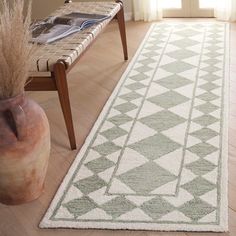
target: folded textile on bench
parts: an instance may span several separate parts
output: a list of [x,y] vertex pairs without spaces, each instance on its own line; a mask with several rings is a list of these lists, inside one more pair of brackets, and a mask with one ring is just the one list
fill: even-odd
[[42,44],[51,43],[55,41],[66,37],[72,34],[80,31],[90,27],[95,24],[99,23],[109,18],[110,18],[110,16],[104,15],[92,14],[77,12],[72,12],[70,13],[65,15],[59,16],[52,16],[42,21],[36,22],[38,23],[33,24],[32,28],[32,32],[33,36],[32,41],[33,42]]

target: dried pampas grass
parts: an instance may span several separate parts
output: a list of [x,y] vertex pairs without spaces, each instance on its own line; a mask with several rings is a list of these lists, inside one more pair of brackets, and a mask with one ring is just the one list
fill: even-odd
[[31,20],[31,1],[24,17],[24,0],[11,0],[11,4],[5,0],[3,0],[1,4],[2,6],[2,10],[0,13],[0,99],[4,99],[15,96],[23,92],[25,84],[29,74],[30,64],[32,59],[34,48],[33,44],[29,43],[31,36],[30,28]]

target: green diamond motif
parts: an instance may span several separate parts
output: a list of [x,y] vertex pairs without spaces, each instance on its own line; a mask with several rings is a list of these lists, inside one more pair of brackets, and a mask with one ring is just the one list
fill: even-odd
[[186,164],[186,168],[187,168],[193,172],[193,173],[197,175],[202,175],[200,176],[204,175],[213,170],[217,167],[211,163],[212,162],[207,161],[204,159],[200,159],[198,160],[187,165]]
[[187,37],[191,37],[199,34],[199,31],[197,31],[190,29],[187,29],[183,30],[175,32],[175,34]]
[[[146,57],[151,58],[159,55],[159,54],[153,51],[148,52],[141,54]],[[139,71],[142,72],[144,71]]]
[[208,50],[212,51],[216,51],[222,48],[220,47],[215,45],[211,45],[205,48]]
[[[182,23],[178,24],[178,29],[185,29],[186,28],[186,24],[180,24]],[[167,26],[168,28],[168,23]],[[169,25],[169,27],[170,27],[170,26]]]
[[200,99],[205,101],[208,102],[212,101],[220,97],[212,93],[208,92],[205,93],[198,96],[196,97],[200,98]]
[[212,164],[213,163],[207,161],[204,159],[200,159],[196,161],[187,165],[186,164],[186,168],[190,169],[193,173],[199,176],[199,175],[201,176],[208,173],[209,172],[215,169],[216,166]]
[[81,198],[72,200],[67,203],[63,204],[63,208],[64,206],[70,213],[74,215],[75,218],[77,218],[77,217],[85,214],[97,207],[93,200],[92,200],[88,197],[83,197]]
[[141,73],[143,73],[147,72],[151,70],[154,70],[150,67],[146,66],[142,66],[135,69],[135,70]]
[[119,178],[119,179],[137,193],[142,195],[144,194],[148,194],[153,191],[157,188],[163,185],[176,179],[176,176],[175,176],[168,171],[164,169],[156,164],[152,162],[148,162],[148,163],[133,169],[117,177]]
[[174,210],[176,208],[162,198],[161,197],[157,197],[149,201],[142,204],[140,208],[148,215],[152,218],[152,219],[157,220],[163,216],[164,215],[169,213]]
[[222,41],[216,39],[212,39],[212,37],[210,40],[206,40],[206,43],[213,44],[211,45],[222,43]]
[[[162,42],[166,42],[167,34],[164,33],[168,33],[169,29],[163,25],[163,28],[162,29],[158,28],[154,30],[153,34],[150,39],[149,41],[148,39],[149,43],[149,45],[151,41],[153,44],[160,44],[159,40]],[[159,39],[158,41],[152,39]]]
[[[151,58],[147,58],[149,59],[144,59],[139,61],[139,63],[143,64],[144,65],[148,65],[152,63],[156,63],[156,61]],[[160,47],[156,46],[153,46],[146,49],[155,50],[156,50]]]
[[200,88],[205,89],[203,90],[209,91],[213,90],[219,87],[219,86],[214,84],[210,82],[209,82],[205,84],[200,86]]
[[114,218],[116,218],[127,212],[128,212],[137,207],[131,202],[124,197],[118,197],[102,205],[101,208]]
[[[157,45],[161,44],[166,41],[167,36],[163,34],[163,32],[167,32],[167,30],[166,30],[162,32],[159,31],[158,33],[158,31],[154,32],[150,39],[148,43],[145,47],[146,50],[150,45]],[[158,39],[161,41],[152,40],[154,39]],[[162,46],[161,48],[163,48]]]
[[140,73],[136,75],[131,77],[130,78],[135,81],[141,81],[149,78],[147,75]]
[[187,183],[182,186],[181,187],[185,189],[189,192],[194,196],[201,196],[210,191],[211,191],[216,188],[216,185],[213,184],[208,181],[200,176],[189,182]]
[[193,82],[183,77],[176,75],[171,75],[173,76],[169,76],[160,80],[156,81],[156,83],[160,84],[160,85],[169,89],[176,89],[190,84],[193,83]]
[[219,135],[219,134],[211,129],[207,128],[203,128],[200,130],[196,131],[192,133],[189,134],[199,139],[204,142],[218,135]]
[[213,58],[205,60],[202,62],[212,65],[214,65],[220,62],[220,60]]
[[194,40],[188,39],[190,38],[187,38],[183,39],[177,40],[173,42],[170,43],[180,48],[184,48],[192,46],[199,44],[200,43]]
[[[153,44],[157,44],[157,45],[166,41],[164,41],[166,37],[166,36],[159,34],[154,34],[150,37],[149,44],[151,43]],[[145,47],[145,49],[149,48],[147,47],[149,46]]]
[[205,55],[211,58],[215,58],[222,55],[222,53],[214,52],[210,52],[206,54]]
[[213,81],[220,79],[220,77],[213,74],[208,74],[206,75],[205,75],[201,77],[200,78],[210,82]]
[[167,64],[163,66],[160,67],[162,68],[168,72],[175,73],[177,74],[191,69],[195,68],[195,67],[187,63],[179,61],[175,61],[177,62],[174,62]]
[[132,118],[125,114],[121,114],[121,115],[114,116],[111,118],[107,120],[114,124],[118,126],[119,126],[133,120]]
[[222,36],[215,33],[212,34],[207,36],[210,38],[212,38],[216,40],[217,38],[221,38]]
[[129,146],[129,148],[133,149],[151,160],[154,160],[164,155],[174,151],[179,148],[181,147],[181,145],[173,141],[167,137],[161,134],[157,134],[153,136],[140,141],[136,143]]
[[202,68],[202,70],[210,73],[213,73],[218,71],[222,69],[219,68],[214,66],[210,66]]
[[136,93],[137,92],[132,91],[132,92],[122,95],[119,97],[127,101],[131,101],[136,99],[142,96]]
[[206,114],[208,114],[218,109],[219,109],[219,107],[209,102],[205,103],[196,107],[196,109],[197,109],[202,112]]
[[[160,37],[160,35],[156,34],[158,35],[154,35],[150,38],[149,43],[150,44],[161,45],[159,44],[165,43],[166,37],[167,36]],[[145,47],[145,49],[148,49],[148,47]],[[151,50],[154,51],[159,49],[154,49],[156,50]],[[162,45],[160,48],[162,49]]]
[[181,60],[186,59],[197,55],[199,54],[195,53],[192,51],[184,49],[180,49],[182,50],[177,50],[167,54],[168,56],[178,60]]
[[127,134],[127,132],[122,129],[118,127],[114,127],[101,133],[104,136],[110,141],[114,140],[114,139],[118,138]]
[[115,107],[115,109],[123,113],[124,113],[128,112],[137,108],[137,106],[129,102],[123,104],[121,104]]
[[86,195],[99,189],[107,185],[106,182],[97,176],[93,175],[93,176],[83,179],[75,183],[74,182],[74,186],[78,188],[82,193],[86,194]]
[[193,119],[194,122],[203,126],[208,126],[220,120],[211,115],[203,115],[203,116]]
[[104,171],[109,168],[115,165],[114,164],[112,161],[111,161],[105,158],[106,157],[102,157],[97,159],[96,159],[89,162],[85,164],[86,167],[92,171],[97,174]]
[[194,221],[197,221],[205,216],[209,214],[215,210],[215,207],[214,207],[210,205],[198,198],[196,198],[186,203],[178,209],[182,212],[182,213]]
[[136,82],[132,84],[126,86],[127,88],[132,90],[136,90],[146,87],[146,86],[138,82]]
[[139,120],[139,121],[153,129],[160,132],[171,128],[186,121],[187,120],[169,111],[165,110],[155,114],[145,117]]
[[198,144],[197,144],[187,149],[190,151],[194,153],[200,157],[204,157],[216,151],[217,150],[219,149],[207,143],[200,143]]
[[[148,50],[154,51],[157,50],[161,49],[163,48],[157,45],[152,45],[154,46],[149,46],[145,48]],[[164,37],[161,37],[158,35],[157,34],[158,39],[162,38]],[[144,63],[140,61],[138,62],[141,62],[143,64],[150,64],[145,62],[146,63]],[[153,62],[155,62],[154,60]]]
[[177,105],[179,105],[188,101],[190,99],[174,91],[169,91],[160,95],[158,95],[154,97],[149,98],[148,100],[153,103],[163,108],[168,109]]
[[109,155],[110,154],[119,150],[120,150],[120,147],[111,142],[108,142],[101,144],[97,146],[96,146],[92,148],[100,154],[100,155],[105,156]]

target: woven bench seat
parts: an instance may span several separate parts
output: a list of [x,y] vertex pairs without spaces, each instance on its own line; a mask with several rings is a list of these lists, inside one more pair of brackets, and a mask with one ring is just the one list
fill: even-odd
[[105,15],[110,16],[110,18],[85,30],[73,34],[65,38],[51,44],[39,45],[37,47],[36,53],[31,63],[30,76],[26,84],[25,89],[27,91],[57,91],[59,98],[65,122],[70,144],[71,149],[76,149],[76,141],[71,110],[68,87],[67,75],[70,71],[79,61],[81,57],[89,47],[95,40],[96,38],[112,19],[116,18],[118,23],[124,55],[124,59],[128,61],[128,55],[125,24],[123,4],[123,0],[116,0],[113,2],[88,2],[72,3],[72,0],[65,0],[65,5],[60,8],[50,16],[58,16],[67,14],[78,11],[78,12]]
[[78,33],[73,34],[63,39],[50,44],[38,46],[35,57],[33,59],[30,72],[49,72],[53,71],[53,65],[59,60],[63,60],[66,64],[68,68],[86,49],[106,26],[114,17],[119,11],[121,7],[121,3],[109,2],[81,2],[79,3],[74,3],[66,4],[62,7],[53,13],[51,16],[58,16],[78,11],[78,12],[94,14],[108,15],[110,18],[104,21],[89,28]]

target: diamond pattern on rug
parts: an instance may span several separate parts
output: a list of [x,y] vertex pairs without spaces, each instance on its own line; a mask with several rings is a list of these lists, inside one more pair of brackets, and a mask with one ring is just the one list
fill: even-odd
[[226,32],[224,23],[201,23],[158,23],[154,25],[125,75],[120,86],[113,95],[92,132],[86,142],[62,186],[43,221],[46,226],[85,228],[138,229],[176,230],[178,224],[178,230],[193,230],[200,231],[217,230],[221,231],[227,228],[224,224],[226,217],[224,201],[226,201],[226,189],[224,164],[226,156],[223,149],[227,144],[222,136],[225,120],[222,115],[225,111],[223,105],[228,93],[223,93],[227,80],[223,77],[225,68],[225,36]]
[[85,164],[85,166],[93,172],[97,174],[104,171],[109,168],[113,166],[114,164],[114,163],[106,158],[102,157],[97,159],[96,159]]
[[169,64],[162,66],[162,69],[166,70],[167,72],[176,73],[176,74],[179,73],[189,70],[194,68],[195,67],[187,63],[179,61],[175,62],[173,62]]
[[173,107],[177,105],[179,105],[189,100],[188,98],[174,91],[169,91],[167,92],[150,98],[147,100],[157,105],[166,109],[168,109]]
[[186,216],[187,216],[192,219],[192,221],[196,222],[202,218],[215,210],[215,208],[200,199],[196,198],[195,199],[188,202],[179,208],[179,212],[180,210]]
[[[171,212],[176,208],[161,197],[157,197],[153,199],[142,204],[140,208],[153,219],[156,220],[157,220],[167,213]],[[158,205],[159,207],[160,208],[156,208],[153,206]]]
[[140,119],[139,121],[151,128],[155,130],[160,132],[171,128],[176,126],[186,121],[187,120],[167,110],[165,110],[154,114]]
[[128,147],[138,152],[144,156],[151,160],[154,160],[162,156],[172,152],[180,147],[181,145],[173,141],[164,135],[160,134],[158,134],[151,137],[147,138],[146,139],[131,145]]
[[200,143],[198,144],[197,144],[189,148],[188,149],[188,150],[197,155],[200,157],[204,157],[216,151],[217,149],[217,148],[210,144],[206,143]]
[[169,56],[175,59],[181,60],[186,59],[197,55],[199,54],[195,53],[192,51],[184,49],[179,49],[181,50],[177,50],[167,54]]
[[187,165],[185,167],[190,170],[196,175],[197,175],[201,176],[211,172],[211,171],[215,169],[216,166],[210,162],[206,160],[202,159],[198,159],[198,160]]
[[116,218],[123,214],[132,210],[136,207],[132,202],[128,200],[124,197],[118,197],[114,199],[113,199],[110,201],[101,206],[106,212],[114,218]]
[[204,93],[198,96],[198,98],[207,102],[209,102],[219,98],[220,97],[216,95],[210,92],[211,93],[207,92],[205,93]]
[[87,194],[88,194],[101,188],[102,186],[103,188],[106,184],[102,179],[97,176],[94,175],[94,176],[86,178],[82,180],[75,183],[74,182],[74,186],[78,188],[82,193]]
[[122,136],[126,135],[128,133],[122,129],[118,127],[114,127],[112,128],[101,133],[101,134],[109,140],[113,140]]
[[194,122],[199,123],[197,124],[204,126],[202,127],[207,126],[208,126],[214,123],[219,121],[220,120],[211,115],[203,115],[199,117],[193,119]]
[[121,112],[122,113],[126,113],[133,110],[137,108],[137,106],[129,102],[122,104],[115,107],[115,109]]
[[173,76],[166,77],[158,81],[158,85],[159,84],[164,87],[168,89],[176,89],[187,85],[193,83],[192,81],[183,77],[176,75],[171,75]]
[[[148,163],[141,166],[135,168],[117,177],[118,178],[124,183],[138,194],[149,194],[149,193],[154,191],[155,190],[159,187],[167,183],[176,179],[176,176],[175,176],[169,172],[158,165],[152,162],[148,162]],[[149,179],[148,183],[147,179]]]
[[[196,178],[190,182],[182,186],[182,187],[194,196],[199,196],[203,195],[208,192],[213,190],[216,186],[208,181],[201,177],[198,177]],[[201,186],[200,188],[196,186]]]
[[192,133],[189,134],[199,139],[204,142],[205,142],[210,139],[218,135],[219,134],[215,131],[211,129],[207,128],[203,128],[200,130],[198,130]]
[[184,39],[174,41],[173,43],[172,41],[172,44],[180,48],[184,49],[188,47],[194,46],[199,44],[200,43],[196,41],[188,38],[182,38]]
[[96,204],[89,198],[87,197],[83,197],[79,199],[75,199],[63,205],[70,213],[74,215],[75,218],[77,218],[77,217],[85,214],[92,210],[96,207]]
[[121,149],[120,148],[112,142],[106,142],[97,146],[93,147],[93,149],[103,156],[105,156],[117,151]]
[[190,29],[184,30],[186,29],[180,31],[176,31],[175,34],[177,34],[181,36],[190,37],[197,35],[199,35],[199,31],[194,30]]

